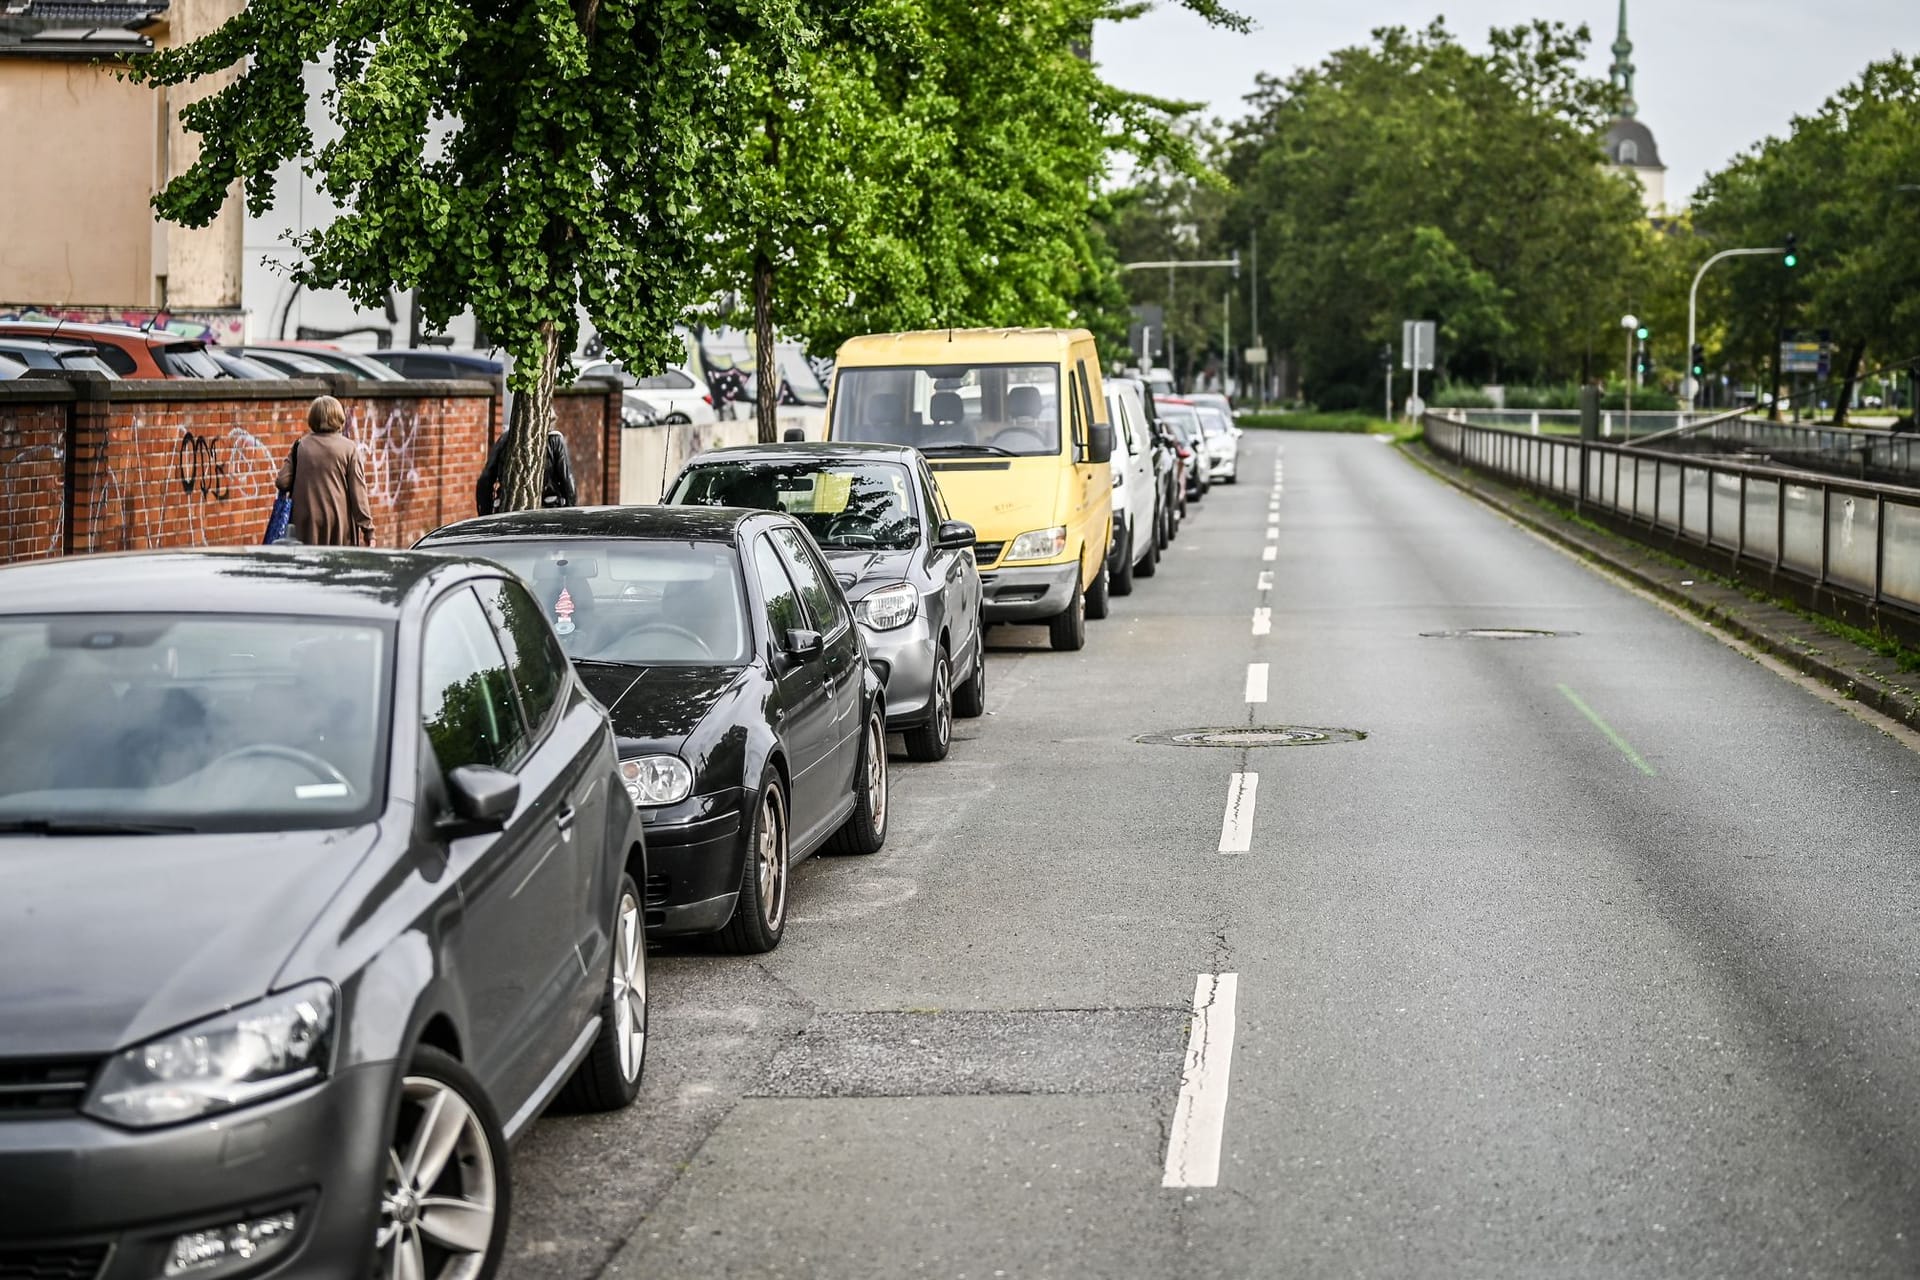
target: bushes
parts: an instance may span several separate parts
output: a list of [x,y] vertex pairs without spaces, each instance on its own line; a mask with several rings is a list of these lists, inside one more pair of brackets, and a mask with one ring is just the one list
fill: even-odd
[[1442,387],[1426,399],[1430,407],[1441,409],[1490,409],[1496,407],[1493,398],[1480,389],[1463,385],[1453,384]]
[[1508,387],[1506,394],[1507,408],[1523,410],[1555,410],[1566,411],[1577,410],[1579,406],[1579,386],[1572,384],[1565,384],[1557,386],[1537,387]]

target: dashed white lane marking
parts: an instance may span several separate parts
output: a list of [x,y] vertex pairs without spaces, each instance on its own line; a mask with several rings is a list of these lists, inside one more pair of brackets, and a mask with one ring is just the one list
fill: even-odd
[[1268,697],[1269,663],[1254,663],[1248,665],[1245,689],[1245,701],[1250,704],[1266,703]]
[[1257,590],[1263,592],[1273,590],[1273,571],[1260,571],[1257,581]]
[[1266,540],[1270,542],[1277,541],[1279,534],[1278,525],[1267,527],[1266,534]]
[[1272,611],[1270,607],[1260,607],[1255,609],[1253,614],[1251,635],[1260,636],[1270,634],[1272,625],[1271,617]]
[[1162,1187],[1217,1187],[1235,1033],[1237,973],[1198,975],[1181,1088],[1169,1137]]
[[1221,853],[1242,853],[1250,851],[1258,781],[1258,773],[1235,773],[1231,775],[1219,848]]
[[1277,546],[1270,543],[1263,549],[1263,560],[1269,562],[1277,560]]

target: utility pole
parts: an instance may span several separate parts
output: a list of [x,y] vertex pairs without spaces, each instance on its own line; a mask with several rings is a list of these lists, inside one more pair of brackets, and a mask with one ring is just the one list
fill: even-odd
[[1127,271],[1154,269],[1166,269],[1168,276],[1168,293],[1166,333],[1166,344],[1169,370],[1175,369],[1173,302],[1175,274],[1177,269],[1231,268],[1237,280],[1240,266],[1238,249],[1231,258],[1219,260],[1140,261],[1121,264],[1121,269]]
[[[1265,347],[1259,322],[1259,300],[1261,280],[1258,268],[1258,239],[1256,226],[1250,237],[1251,276],[1250,281],[1250,298],[1251,326],[1250,345],[1257,348]],[[1256,382],[1254,403],[1256,412],[1263,406],[1267,367],[1264,363],[1249,370]]]

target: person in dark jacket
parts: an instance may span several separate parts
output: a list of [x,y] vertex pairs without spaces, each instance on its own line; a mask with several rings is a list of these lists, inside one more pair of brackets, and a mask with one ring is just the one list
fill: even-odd
[[[577,497],[569,450],[564,437],[557,428],[550,428],[547,440],[547,466],[541,505],[546,508],[575,506]],[[476,505],[480,515],[489,515],[499,509],[500,493],[504,467],[504,451],[508,436],[504,433],[492,447],[476,485]]]

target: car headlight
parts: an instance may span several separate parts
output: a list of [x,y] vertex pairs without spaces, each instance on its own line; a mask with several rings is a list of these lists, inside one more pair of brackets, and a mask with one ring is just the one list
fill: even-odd
[[156,1127],[223,1112],[296,1089],[323,1078],[328,1068],[335,1020],[335,990],[327,982],[311,982],[117,1054],[107,1062],[91,1090],[83,1111],[94,1118],[134,1128]]
[[1054,528],[1023,533],[1014,539],[1004,558],[1006,561],[1051,559],[1063,555],[1066,549],[1067,533],[1065,527]]
[[855,604],[856,615],[862,623],[876,630],[887,630],[906,625],[918,615],[918,593],[910,584],[901,583],[882,587],[870,592]]
[[652,807],[678,803],[690,794],[693,780],[691,768],[680,757],[671,755],[655,755],[622,760],[619,767],[623,782],[629,795],[636,807]]

